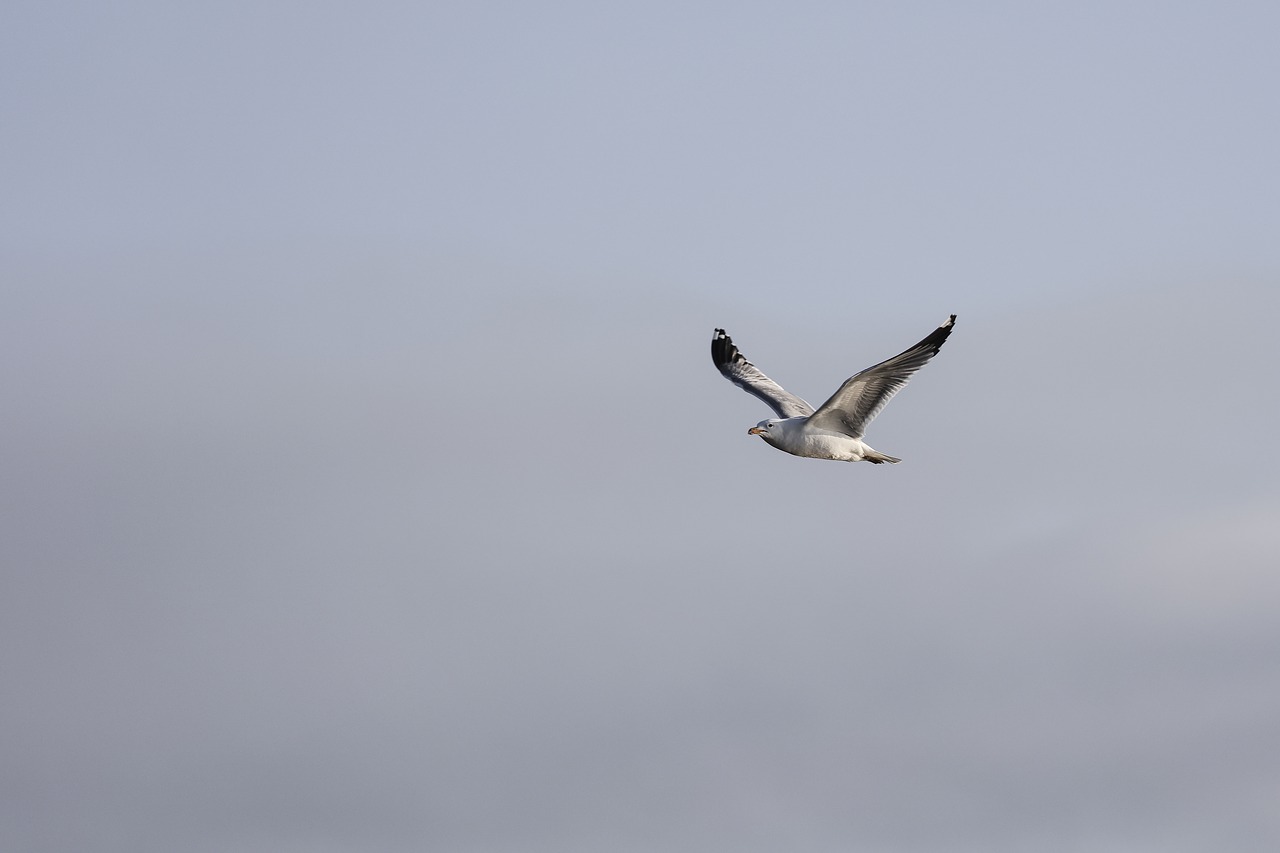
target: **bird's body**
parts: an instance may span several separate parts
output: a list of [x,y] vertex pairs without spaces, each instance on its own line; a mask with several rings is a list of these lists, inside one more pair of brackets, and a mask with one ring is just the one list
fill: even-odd
[[954,327],[955,315],[918,343],[896,356],[860,372],[846,381],[834,395],[816,410],[802,399],[787,392],[742,356],[723,329],[716,329],[711,348],[713,361],[722,374],[735,384],[767,403],[781,417],[762,421],[748,431],[780,450],[801,457],[853,462],[897,463],[900,459],[876,451],[863,441],[866,427],[908,380],[939,351]]
[[843,433],[811,426],[807,417],[795,417],[771,422],[772,428],[755,427],[759,432],[748,432],[758,435],[771,445],[790,454],[803,457],[851,462],[866,460],[877,463],[901,461],[896,458],[881,454],[873,449],[859,438],[852,437]]

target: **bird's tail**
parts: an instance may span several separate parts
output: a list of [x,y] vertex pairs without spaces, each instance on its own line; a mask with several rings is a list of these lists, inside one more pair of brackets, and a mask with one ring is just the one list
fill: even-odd
[[881,464],[886,462],[891,463],[901,462],[901,458],[890,456],[868,448],[867,452],[864,454],[863,459],[874,464]]

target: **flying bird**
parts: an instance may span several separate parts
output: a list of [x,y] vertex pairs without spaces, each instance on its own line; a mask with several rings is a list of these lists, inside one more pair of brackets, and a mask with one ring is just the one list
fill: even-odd
[[775,448],[797,456],[850,462],[867,461],[876,464],[900,462],[899,458],[878,452],[863,441],[866,428],[895,394],[905,386],[910,378],[936,354],[952,332],[956,317],[953,313],[945,322],[918,343],[895,356],[860,372],[845,381],[832,397],[816,410],[804,400],[786,391],[743,356],[723,329],[715,329],[711,347],[712,359],[719,371],[734,384],[765,402],[780,417],[762,421],[747,431],[749,435],[757,435]]

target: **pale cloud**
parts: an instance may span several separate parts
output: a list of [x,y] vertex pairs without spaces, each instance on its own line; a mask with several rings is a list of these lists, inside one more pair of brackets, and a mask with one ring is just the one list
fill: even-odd
[[1157,615],[1194,629],[1227,622],[1272,618],[1280,590],[1280,506],[1273,503],[1261,503],[1227,509],[1215,509],[1189,517],[1169,519],[1130,532],[1124,540],[1116,543],[1105,561],[1116,571],[1118,592],[1127,595],[1134,609],[1147,618]]

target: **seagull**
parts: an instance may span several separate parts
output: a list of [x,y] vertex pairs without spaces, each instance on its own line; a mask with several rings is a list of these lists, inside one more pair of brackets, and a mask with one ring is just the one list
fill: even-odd
[[953,313],[947,320],[918,343],[895,356],[860,372],[845,381],[832,397],[816,410],[804,400],[786,391],[743,356],[723,329],[715,329],[711,345],[713,363],[728,380],[769,405],[780,417],[762,421],[747,431],[749,435],[757,435],[773,447],[796,456],[849,462],[896,463],[901,459],[874,450],[863,441],[866,428],[895,394],[905,386],[910,378],[936,354],[952,332],[956,317]]

